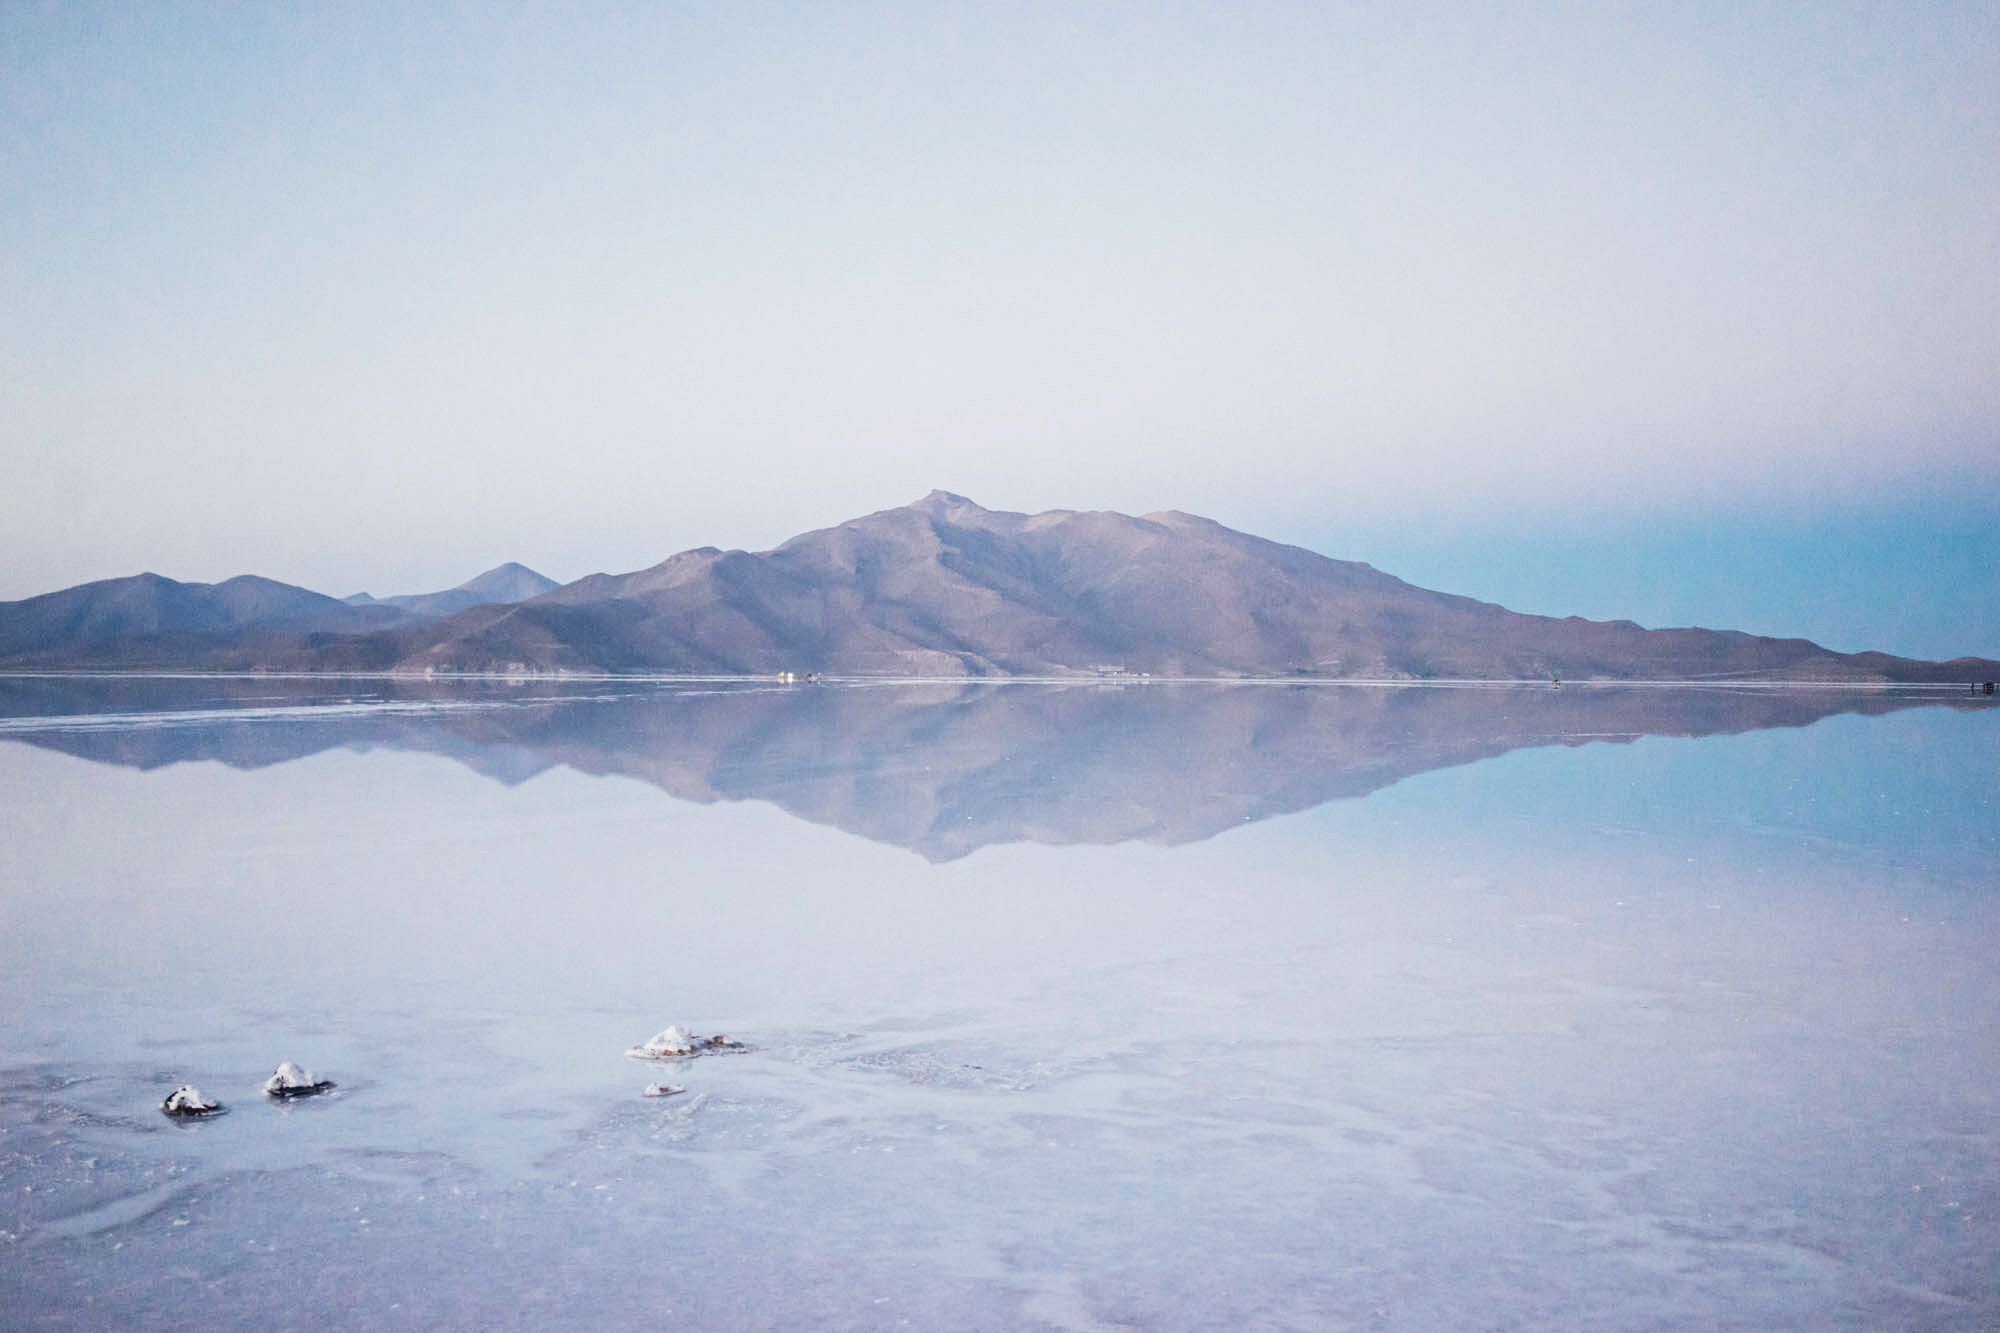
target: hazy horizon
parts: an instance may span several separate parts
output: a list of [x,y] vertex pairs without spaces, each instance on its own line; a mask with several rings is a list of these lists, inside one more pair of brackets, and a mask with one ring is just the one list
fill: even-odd
[[513,559],[559,580],[641,568],[696,545],[758,549],[945,487],[993,509],[1175,509],[1522,611],[1729,628],[1921,657],[2000,656],[2000,108],[2000,12],[1987,5],[1474,10],[1450,6],[775,6],[285,10],[83,7],[0,9],[0,600],[147,570],[194,582],[253,572],[335,595],[431,592]]

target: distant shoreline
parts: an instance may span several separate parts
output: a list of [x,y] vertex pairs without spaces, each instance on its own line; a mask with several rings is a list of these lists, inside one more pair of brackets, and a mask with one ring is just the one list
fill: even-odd
[[51,668],[38,670],[0,669],[0,680],[196,680],[319,681],[364,680],[426,685],[475,684],[758,684],[799,691],[820,686],[989,686],[1146,687],[1190,684],[1244,686],[1491,689],[1735,689],[1953,693],[1970,694],[1971,680],[1959,682],[1745,678],[1576,679],[1556,682],[1532,678],[1447,678],[1429,679],[1304,676],[1052,675],[884,676],[870,675],[821,675],[817,681],[784,681],[762,674],[598,673],[422,673],[383,671],[178,671]]

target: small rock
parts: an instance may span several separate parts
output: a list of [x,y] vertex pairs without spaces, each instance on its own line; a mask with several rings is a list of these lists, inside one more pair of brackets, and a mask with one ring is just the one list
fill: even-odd
[[654,1082],[647,1085],[643,1092],[644,1096],[650,1098],[663,1098],[683,1093],[687,1090],[682,1086]]
[[334,1087],[332,1080],[321,1080],[291,1061],[281,1062],[274,1074],[263,1084],[263,1092],[272,1098],[286,1099],[316,1095]]
[[162,1113],[172,1117],[198,1117],[216,1114],[224,1109],[221,1104],[207,1099],[191,1085],[182,1085],[173,1091],[161,1104]]

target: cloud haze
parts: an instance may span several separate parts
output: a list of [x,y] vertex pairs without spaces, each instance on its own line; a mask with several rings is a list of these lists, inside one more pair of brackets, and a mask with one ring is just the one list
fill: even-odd
[[2000,16],[1990,5],[1543,7],[746,5],[259,8],[7,6],[0,34],[0,598],[148,568],[194,580],[254,570],[336,593],[424,591],[516,558],[561,578],[644,565],[696,543],[756,547],[944,486],[996,507],[1180,508],[1402,572],[1384,554],[1341,542],[1418,526],[1488,547],[1767,513],[1793,535],[1886,504],[1916,533],[1946,504],[1978,552],[1940,596],[1991,604],[2000,432]]

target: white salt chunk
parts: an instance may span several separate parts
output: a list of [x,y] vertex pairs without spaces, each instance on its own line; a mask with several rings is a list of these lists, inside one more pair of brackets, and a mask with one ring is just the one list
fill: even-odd
[[676,1026],[670,1026],[647,1041],[640,1049],[659,1055],[683,1055],[692,1054],[695,1048],[695,1037]]
[[739,1051],[745,1048],[725,1033],[707,1037],[699,1037],[676,1026],[670,1026],[642,1044],[628,1049],[626,1055],[636,1059],[657,1059],[684,1058],[707,1052],[722,1051]]
[[278,1066],[276,1071],[262,1086],[266,1095],[283,1098],[313,1095],[335,1086],[330,1080],[321,1080],[292,1061],[285,1061]]
[[190,1085],[183,1085],[176,1089],[163,1101],[161,1109],[166,1114],[172,1116],[198,1116],[211,1114],[221,1109],[220,1104],[206,1098],[196,1089]]

